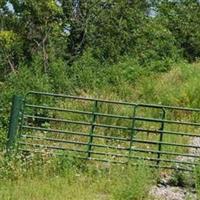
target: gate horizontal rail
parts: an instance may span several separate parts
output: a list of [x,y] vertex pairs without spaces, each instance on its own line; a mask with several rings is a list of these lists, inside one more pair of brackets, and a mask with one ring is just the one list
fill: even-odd
[[30,95],[38,95],[45,96],[58,97],[72,99],[76,99],[90,101],[98,101],[103,103],[120,104],[124,105],[128,105],[132,106],[132,105],[136,106],[139,105],[147,107],[153,107],[160,108],[173,109],[185,111],[193,111],[200,112],[200,109],[196,108],[181,107],[173,106],[169,106],[157,104],[152,104],[132,103],[120,101],[116,101],[108,100],[98,99],[85,97],[73,96],[61,94],[57,94],[42,92],[38,92],[32,91],[27,93],[26,97]]
[[[143,121],[156,122],[162,122],[172,124],[186,125],[190,125],[200,127],[200,124],[198,123],[185,122],[169,120],[165,120],[149,118],[139,117],[132,117],[116,115],[111,115],[99,113],[92,113],[81,111],[70,110],[70,111],[66,109],[65,108],[66,112],[71,112],[79,114],[87,114],[100,116],[116,118],[127,119],[131,119]],[[54,121],[56,120],[62,122],[69,122],[66,120],[60,119],[48,118],[36,116],[25,115],[25,117],[30,117],[34,118],[50,120]],[[35,108],[39,108],[39,106],[35,106],[37,107],[32,107]],[[91,125],[91,123],[88,123],[88,125]],[[87,125],[86,122],[85,125]],[[83,122],[78,122],[81,123]]]
[[200,148],[199,143],[194,141],[200,140],[200,109],[150,104],[142,104],[89,98],[39,92],[29,92],[22,101],[19,117],[19,121],[17,137],[17,145],[19,150],[34,152],[39,152],[44,148],[50,153],[59,154],[59,151],[68,151],[74,152],[75,156],[90,160],[96,160],[114,163],[127,163],[139,160],[145,161],[150,166],[168,169],[178,169],[191,171],[198,163],[200,156]]
[[[200,148],[200,146],[194,145],[187,145],[183,144],[175,143],[162,142],[158,141],[144,140],[132,139],[132,141],[140,143],[155,144],[160,144],[172,146],[191,148]],[[117,137],[112,137],[100,136],[102,138],[109,139],[122,140],[127,141],[131,141],[130,139],[126,139]],[[41,129],[37,129],[37,127],[33,127],[23,126],[23,128],[38,130],[43,130]],[[87,134],[81,134],[81,133],[78,135],[87,136],[89,135]],[[53,131],[50,129],[44,129],[47,131]],[[95,137],[99,138],[100,137],[97,135],[92,136]],[[110,147],[107,145],[105,145],[105,147]],[[72,133],[72,131],[71,134],[75,135],[75,133]],[[61,131],[59,131],[57,132],[61,133]],[[64,132],[66,133],[70,133],[70,132]],[[104,127],[106,126],[102,126],[100,127]],[[139,129],[135,129],[133,130],[137,130]],[[75,122],[74,124],[76,124]],[[127,147],[126,149],[128,149]]]

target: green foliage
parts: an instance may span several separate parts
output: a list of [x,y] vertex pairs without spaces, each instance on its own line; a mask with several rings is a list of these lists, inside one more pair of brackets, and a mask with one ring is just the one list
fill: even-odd
[[45,74],[44,64],[41,56],[39,55],[35,55],[32,61],[32,64],[29,66],[23,63],[20,64],[19,69],[17,73],[10,73],[8,77],[7,75],[6,81],[2,84],[1,94],[0,98],[2,102],[2,105],[5,105],[5,107],[10,106],[5,102],[9,102],[13,94],[25,95],[28,91],[46,91],[60,93],[66,93],[71,90],[72,90],[71,85],[71,83],[69,79],[69,75],[67,72],[66,67],[67,69],[66,63],[63,62],[60,58],[56,59],[56,58],[52,56],[51,60],[49,62],[49,66],[46,73]]
[[137,167],[129,166],[111,166],[107,168],[102,164],[95,165],[91,163],[87,165],[83,162],[75,160],[72,155],[68,155],[64,154],[59,157],[50,156],[46,151],[40,154],[15,154],[7,156],[0,155],[0,197],[1,199],[17,197],[20,199],[38,199],[36,200],[45,199],[63,199],[63,195],[68,199],[78,200],[79,199],[101,199],[103,198],[113,200],[121,199],[125,200],[134,199],[136,200],[149,199],[147,194],[151,185],[155,181],[155,177],[153,177],[154,172],[142,164]]
[[0,118],[0,151],[1,151],[5,150],[5,146],[7,141],[6,135],[7,137],[7,130],[4,126],[3,128],[1,123],[2,123],[1,119]]
[[72,174],[73,175],[76,171],[76,170],[80,169],[80,160],[76,160],[73,156],[72,154],[60,154],[60,156],[53,156],[51,155],[47,152],[41,152],[40,154],[28,153],[13,152],[13,153],[8,155],[7,153],[1,153],[0,158],[0,179],[9,180],[19,180],[22,178],[38,176],[44,177],[49,176],[47,177],[58,176],[64,176],[69,178],[70,179]]
[[173,68],[170,72],[157,75],[153,74],[150,76],[146,77],[140,81],[137,88],[141,101],[159,103],[167,105],[173,105],[193,107],[199,107],[200,103],[199,98],[199,63],[191,65],[182,63],[176,66],[172,67]]
[[173,35],[176,39],[176,41],[178,48],[183,50],[183,54],[189,61],[193,61],[199,58],[200,56],[200,5],[199,1],[195,0],[191,0],[171,1],[165,0],[160,3],[158,1],[158,17],[159,17],[162,24],[171,31]]
[[56,59],[53,55],[49,63],[49,67],[48,70],[47,75],[53,91],[57,93],[67,93],[73,89],[72,86],[72,81],[70,80],[70,76],[67,70],[68,70],[69,66],[67,66],[65,62],[60,58]]
[[[7,75],[10,71],[15,72],[16,69],[17,71],[17,66],[16,66],[22,58],[23,53],[22,46],[23,42],[19,36],[15,33],[12,31],[2,31],[0,30],[0,70],[1,74],[0,77],[0,81],[5,79],[4,78],[2,75]],[[5,67],[6,65],[10,67]]]
[[170,184],[174,186],[183,187],[191,188],[194,187],[195,183],[195,175],[190,172],[176,171],[175,170],[171,176],[170,183]]
[[116,64],[111,65],[106,68],[104,72],[105,72],[105,79],[107,79],[106,82],[109,85],[118,86],[123,85],[124,82],[128,82],[131,84],[135,83],[137,80],[138,79],[147,74],[148,74],[148,71],[141,67],[136,59],[130,56],[128,56],[121,58],[121,61]]
[[138,1],[131,2],[119,0],[114,3],[107,4],[102,10],[102,7],[96,8],[100,13],[95,19],[88,24],[88,46],[94,50],[94,54],[102,61],[108,60],[112,62],[119,60],[119,55],[124,55],[128,53],[136,47],[135,43],[139,27],[145,26],[147,21],[146,13],[148,9],[148,5],[146,1]]
[[153,20],[149,20],[147,24],[143,27],[140,27],[140,28],[137,34],[135,47],[133,51],[137,58],[140,66],[143,66],[150,70],[156,71],[157,72],[168,71],[173,63],[177,61],[179,58],[179,54],[177,49],[175,45],[176,42],[174,37],[170,31],[160,24],[159,25],[159,21]]
[[136,82],[135,81],[142,76],[148,75],[150,71],[145,69],[146,68],[141,68],[141,67],[136,59],[130,56],[121,57],[121,61],[115,64],[100,63],[98,59],[97,58],[96,60],[92,54],[91,50],[89,50],[84,53],[82,57],[75,62],[74,63],[70,68],[72,68],[70,70],[72,75],[70,79],[74,82],[76,88],[87,89],[101,88],[103,86],[107,85],[115,87],[123,86],[122,85],[127,82],[132,84]]
[[88,51],[84,53],[82,57],[75,62],[74,63],[71,67],[71,79],[74,84],[75,89],[76,88],[80,88],[86,90],[90,88],[93,89],[99,85],[101,84],[102,76],[103,76],[102,71],[103,65],[100,65],[99,61],[93,57],[90,51],[88,49]]
[[[113,191],[113,195],[115,200],[140,200],[149,199],[149,197],[148,193],[150,188],[153,183],[153,175],[150,169],[149,169],[142,164],[137,167],[133,167],[129,166],[129,167],[124,169],[124,171],[120,174],[121,178],[119,182],[118,178],[117,180],[113,186],[114,187]],[[118,173],[114,175],[118,176]]]
[[[166,71],[171,63],[177,60],[179,57],[180,46],[178,46],[177,37],[162,17],[150,17],[149,12],[151,5],[149,1],[139,0],[133,2],[119,0],[115,2],[109,1],[91,2],[93,1],[80,2],[75,9],[71,0],[59,3],[51,0],[38,2],[30,1],[21,1],[15,0],[10,2],[13,6],[15,12],[10,12],[5,3],[2,9],[2,23],[3,25],[1,30],[0,41],[3,41],[1,57],[5,60],[5,54],[11,57],[12,65],[18,69],[19,60],[24,60],[25,64],[32,65],[35,55],[40,54],[46,71],[49,67],[52,54],[63,61],[68,62],[71,64],[75,61],[79,63],[84,60],[86,54],[90,51],[95,60],[97,59],[101,62],[108,64],[118,62],[121,58],[121,56],[128,55],[135,58],[140,66],[149,68],[155,71]],[[161,16],[165,14],[165,9],[163,12],[161,3],[158,8]],[[93,70],[101,73],[98,63],[92,63],[97,65]],[[173,12],[174,7],[169,7],[167,11]],[[2,62],[2,68],[7,68],[5,62]],[[10,35],[5,41],[5,33]],[[11,36],[13,42],[9,43]],[[184,6],[182,10],[188,10]],[[69,68],[65,65],[68,72]],[[84,57],[79,59],[82,55]]]
[[19,70],[18,73],[13,73],[9,75],[4,86],[5,86],[3,89],[4,95],[9,96],[10,96],[15,93],[21,94],[25,94],[26,93],[30,90],[38,90],[51,91],[51,86],[49,83],[48,77],[43,71],[42,61],[41,61],[40,57],[36,57],[33,62],[33,66],[31,67],[26,66],[28,65],[23,65],[19,66]]

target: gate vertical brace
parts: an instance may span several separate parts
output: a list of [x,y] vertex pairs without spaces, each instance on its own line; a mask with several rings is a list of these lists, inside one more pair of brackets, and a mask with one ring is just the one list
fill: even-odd
[[[163,140],[163,135],[164,125],[164,121],[162,121],[161,126],[159,130],[160,131],[160,135],[158,149],[157,162],[157,166],[159,166],[160,162],[161,153],[160,153],[162,150],[162,143],[161,143]],[[163,113],[162,116],[162,120],[166,119],[165,118],[165,115],[166,113],[164,108],[162,108]]]
[[135,120],[136,122],[135,118],[137,106],[138,105],[134,106],[133,114],[132,119],[133,117],[132,121],[131,132],[130,144],[129,149],[129,157],[128,155],[129,160],[127,161],[130,161],[130,159],[132,151],[133,138],[135,134]]
[[10,116],[8,132],[7,139],[8,139],[7,146],[7,150],[8,150],[14,147],[15,143],[15,141],[18,131],[18,127],[20,119],[20,115],[23,99],[21,96],[14,95],[12,100],[12,104]]
[[91,151],[92,147],[93,137],[95,126],[96,116],[98,115],[94,114],[97,112],[98,108],[98,102],[99,101],[95,100],[94,105],[92,119],[92,124],[90,132],[90,137],[88,145],[88,160],[91,156]]

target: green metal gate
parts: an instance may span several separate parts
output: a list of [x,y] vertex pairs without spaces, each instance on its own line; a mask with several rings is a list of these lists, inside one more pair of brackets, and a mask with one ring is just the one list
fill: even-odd
[[[59,154],[64,151],[71,152],[76,156],[80,158],[92,160],[119,163],[133,163],[139,160],[145,161],[149,166],[173,169],[192,170],[195,165],[197,165],[200,155],[200,128],[200,109],[194,109],[160,105],[146,104],[139,104],[80,97],[56,94],[37,92],[31,92],[26,95],[25,99],[15,98],[13,111],[11,115],[11,121],[9,135],[10,145],[14,142],[16,134],[17,136],[17,146],[20,151],[32,151],[36,152],[47,151],[48,153]],[[18,126],[17,118],[20,119]],[[19,127],[17,132],[15,127]]]

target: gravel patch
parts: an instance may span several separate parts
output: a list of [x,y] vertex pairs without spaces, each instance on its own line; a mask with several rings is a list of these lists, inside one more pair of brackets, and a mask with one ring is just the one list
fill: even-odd
[[186,189],[178,187],[170,186],[154,186],[149,194],[155,198],[154,200],[197,200],[196,194],[188,191]]
[[[153,198],[155,200],[198,200],[196,195],[194,191],[189,191],[182,187],[175,186],[171,185],[170,179],[171,181],[172,177],[169,176],[169,177],[162,178],[160,182],[161,183],[156,186],[153,186],[150,192],[150,194]],[[175,159],[182,161],[186,161],[193,162],[195,161],[195,158],[187,157],[183,157],[179,156]],[[190,154],[192,154],[200,156],[200,150],[199,148],[195,149],[196,148],[191,148],[189,151]],[[200,138],[194,138],[190,143],[191,145],[200,146]]]

